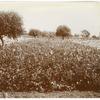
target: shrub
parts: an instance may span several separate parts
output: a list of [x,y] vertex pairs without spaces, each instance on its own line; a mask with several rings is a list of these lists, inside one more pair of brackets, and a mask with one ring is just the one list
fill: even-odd
[[55,34],[54,32],[50,32],[44,31],[41,33],[42,37],[54,38]]
[[90,34],[87,30],[83,30],[81,35],[83,39],[84,38],[89,38]]
[[58,26],[56,32],[56,36],[59,36],[63,38],[64,40],[64,37],[68,37],[71,36],[71,31],[69,27],[63,25],[59,25],[61,26]]
[[41,31],[37,29],[31,29],[29,32],[30,37],[31,36],[34,36],[35,37],[40,35],[41,33]]
[[40,36],[45,37],[49,37],[49,32],[45,31],[42,31],[40,35]]
[[5,91],[36,91],[43,92],[52,91],[77,90],[89,90],[93,91],[100,90],[100,50],[86,46],[81,45],[69,42],[70,41],[51,40],[53,41],[46,40],[42,40],[38,38],[31,41],[20,43],[15,43],[8,46],[7,46],[1,50],[0,51],[0,91],[4,90]]
[[29,32],[30,37],[31,36],[38,37],[49,37],[47,38],[53,37],[54,34],[52,34],[49,32],[45,31],[41,31],[37,29],[31,29]]
[[99,39],[99,37],[98,37],[94,35],[93,34],[92,39]]

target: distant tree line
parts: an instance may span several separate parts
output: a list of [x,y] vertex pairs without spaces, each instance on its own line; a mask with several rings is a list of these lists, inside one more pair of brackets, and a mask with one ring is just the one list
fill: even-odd
[[[9,38],[11,38],[15,39],[19,36],[20,36],[25,33],[26,33],[24,29],[23,28],[23,22],[21,17],[15,12],[0,12],[0,37],[2,44],[3,47],[4,43],[3,37],[6,36]],[[33,29],[29,30],[29,32],[27,34],[34,37],[40,37],[38,36],[47,37],[55,37],[53,36],[61,37],[63,40],[66,36],[67,38],[72,37],[71,29],[67,26],[63,25],[59,25],[56,30],[56,32],[51,32],[41,31],[37,29]],[[84,38],[89,38],[91,34],[85,29],[80,32],[82,32],[81,37]],[[93,39],[97,39],[100,38],[100,37],[98,37],[94,35],[92,37]],[[81,35],[76,34],[73,36],[78,37]]]
[[[53,34],[54,35],[54,34],[56,35],[54,36],[60,37],[62,37],[63,40],[65,37],[69,37],[72,36],[71,33],[71,29],[67,26],[63,25],[59,25],[57,28],[55,33],[54,32],[51,33],[47,32],[43,32],[39,30],[35,29],[31,29],[28,34],[31,36],[37,37],[40,36],[48,36],[52,37]],[[51,34],[52,34],[52,35],[51,35]]]

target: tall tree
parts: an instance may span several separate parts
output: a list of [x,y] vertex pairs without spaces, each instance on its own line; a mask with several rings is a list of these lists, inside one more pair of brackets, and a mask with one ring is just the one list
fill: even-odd
[[2,42],[2,45],[4,45],[3,36],[7,36],[7,37],[15,39],[16,38],[22,34],[23,32],[23,28],[22,27],[23,23],[21,18],[17,13],[13,12],[0,12],[0,38]]

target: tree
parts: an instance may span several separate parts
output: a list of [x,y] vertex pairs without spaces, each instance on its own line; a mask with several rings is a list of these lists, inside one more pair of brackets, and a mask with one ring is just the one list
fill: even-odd
[[71,36],[71,32],[70,28],[64,25],[61,25],[57,27],[56,32],[56,36],[59,36],[63,38],[64,40],[64,37],[68,37]]
[[31,36],[34,36],[35,37],[40,35],[41,33],[42,32],[37,29],[31,29],[29,32],[30,37]]
[[80,32],[82,32],[81,36],[84,38],[88,38],[90,35],[90,34],[86,29],[82,31]]
[[98,39],[100,38],[95,35],[94,36],[93,34],[92,39]]
[[17,13],[13,12],[0,12],[0,38],[2,42],[2,45],[4,45],[3,36],[7,36],[9,38],[13,38],[14,39],[21,35],[23,32],[22,24],[23,25],[21,18]]

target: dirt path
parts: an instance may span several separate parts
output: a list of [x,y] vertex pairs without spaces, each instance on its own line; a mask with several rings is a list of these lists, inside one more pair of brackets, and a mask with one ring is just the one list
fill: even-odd
[[86,92],[75,91],[69,92],[71,91],[67,91],[63,92],[55,92],[45,93],[31,92],[8,92],[10,93],[6,92],[5,92],[2,93],[1,91],[0,96],[2,98],[99,98],[100,97],[100,93],[88,91]]

